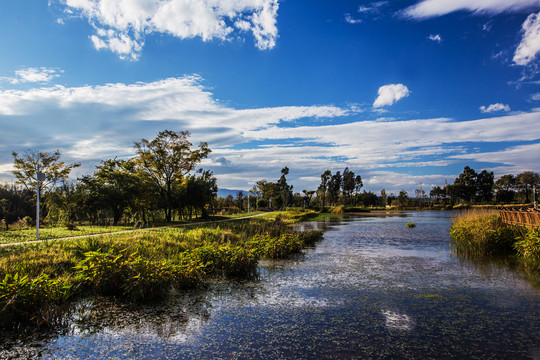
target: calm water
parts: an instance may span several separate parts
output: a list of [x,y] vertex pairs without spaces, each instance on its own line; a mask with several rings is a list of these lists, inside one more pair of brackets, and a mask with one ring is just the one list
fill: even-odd
[[[0,358],[89,359],[103,358],[134,359],[233,358],[237,359],[270,358],[316,359],[323,358],[417,358],[540,359],[540,291],[525,275],[504,264],[470,262],[452,255],[449,243],[448,230],[451,220],[448,212],[418,212],[399,217],[350,218],[335,222],[311,223],[304,226],[326,229],[324,240],[294,259],[262,262],[258,280],[215,283],[204,289],[179,294],[160,304],[132,306],[105,299],[88,300],[78,305],[74,313],[58,331],[45,333],[25,333],[5,337],[0,349]],[[410,230],[405,225],[410,220],[418,226]]]

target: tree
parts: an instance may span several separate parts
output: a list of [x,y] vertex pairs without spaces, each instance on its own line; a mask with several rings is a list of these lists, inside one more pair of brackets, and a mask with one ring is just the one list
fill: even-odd
[[134,161],[130,160],[124,160],[110,159],[104,161],[96,167],[96,172],[91,176],[85,176],[80,179],[82,185],[90,199],[96,208],[110,210],[113,215],[113,224],[117,225],[127,207],[133,207],[136,199],[141,197],[143,189],[141,185],[142,179],[137,175]]
[[493,197],[494,176],[493,172],[488,172],[484,170],[476,175],[475,187],[476,191],[476,201],[488,202],[492,201]]
[[352,194],[356,187],[355,176],[354,172],[350,171],[348,167],[346,167],[343,172],[342,183],[342,188],[345,199],[346,202],[350,203],[350,197],[351,199]]
[[276,205],[280,205],[280,201],[283,208],[291,205],[293,198],[293,194],[292,192],[293,186],[288,184],[286,180],[286,175],[288,175],[289,171],[288,167],[284,167],[281,171],[281,176],[277,183],[279,194],[278,198],[276,200]]
[[386,191],[387,190],[383,189],[381,191],[381,202],[382,206],[386,207],[387,203],[387,196]]
[[26,189],[31,190],[36,189],[38,195],[37,199],[38,203],[36,214],[37,227],[37,236],[39,239],[39,215],[40,211],[39,204],[39,194],[47,192],[51,189],[61,180],[66,180],[73,168],[80,166],[80,163],[66,164],[62,161],[59,161],[60,153],[57,149],[52,155],[51,153],[28,150],[23,156],[19,156],[19,154],[15,152],[12,153],[14,160],[14,168],[13,173],[17,180],[16,182],[23,185]]
[[[30,190],[34,190],[39,186],[40,191],[48,191],[53,187],[61,180],[67,179],[72,169],[80,166],[80,163],[66,164],[62,161],[59,161],[60,155],[59,149],[52,153],[27,150],[22,156],[15,152],[12,153],[14,160],[14,170],[12,171],[17,180],[16,182]],[[44,174],[44,178],[37,180],[38,171]]]
[[398,198],[397,198],[399,206],[402,207],[406,206],[408,202],[408,194],[405,190],[401,190],[399,193]]
[[460,174],[459,177],[455,179],[454,184],[450,186],[450,190],[453,196],[463,200],[469,202],[473,199],[476,193],[476,172],[467,165],[464,169],[463,173]]
[[328,189],[328,185],[332,175],[330,170],[325,170],[321,176],[321,183],[318,188],[322,201],[322,207],[324,208],[325,204],[327,191]]
[[517,181],[519,189],[524,193],[525,197],[525,202],[528,203],[530,202],[530,193],[534,186],[540,186],[540,176],[538,173],[527,171],[517,175]]
[[342,176],[339,170],[330,179],[330,180],[328,184],[328,191],[330,199],[333,205],[336,205],[339,200],[339,197],[342,180]]
[[190,171],[194,170],[195,166],[211,152],[206,142],[201,142],[198,149],[192,149],[192,144],[187,140],[191,133],[188,131],[177,132],[168,130],[164,130],[158,134],[156,138],[150,141],[145,139],[135,143],[137,156],[135,159],[136,164],[153,180],[160,190],[160,196],[167,223],[172,221],[173,198],[173,192],[175,183],[180,182]]
[[497,202],[502,203],[508,203],[513,201],[515,197],[516,193],[517,181],[516,177],[512,174],[502,175],[494,184],[494,187],[496,191],[496,198]]

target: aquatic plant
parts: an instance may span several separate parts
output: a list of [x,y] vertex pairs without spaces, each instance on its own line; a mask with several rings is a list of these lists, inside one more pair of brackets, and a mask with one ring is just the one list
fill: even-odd
[[412,222],[409,222],[405,225],[409,228],[415,228],[416,226],[416,224]]

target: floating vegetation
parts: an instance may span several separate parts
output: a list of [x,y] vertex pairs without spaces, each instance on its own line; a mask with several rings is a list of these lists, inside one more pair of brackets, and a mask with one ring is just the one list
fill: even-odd
[[405,225],[409,228],[415,228],[416,226],[416,224],[412,222],[409,222]]

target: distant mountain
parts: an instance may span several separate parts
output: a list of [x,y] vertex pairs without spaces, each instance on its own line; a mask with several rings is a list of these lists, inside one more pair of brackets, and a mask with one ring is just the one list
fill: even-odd
[[232,195],[235,199],[236,198],[239,192],[242,191],[246,197],[247,193],[247,192],[243,190],[222,189],[221,189],[219,189],[217,195],[224,198],[228,196],[228,195]]

